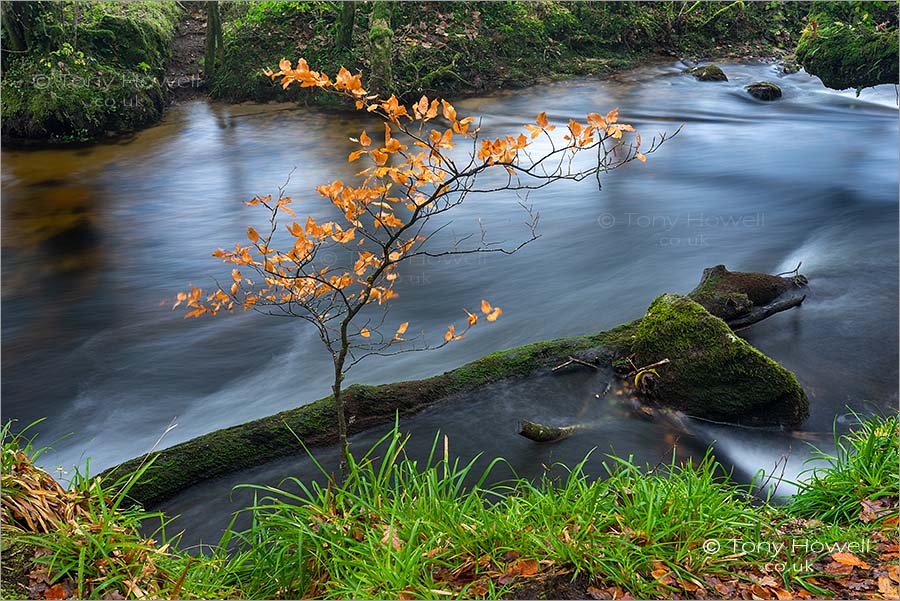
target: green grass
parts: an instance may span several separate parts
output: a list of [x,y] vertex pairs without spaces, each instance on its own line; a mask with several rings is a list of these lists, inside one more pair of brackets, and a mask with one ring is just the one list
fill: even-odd
[[[579,578],[599,586],[618,586],[638,598],[686,597],[709,577],[749,579],[774,558],[789,565],[781,573],[784,588],[827,594],[808,579],[818,574],[794,568],[790,542],[798,538],[828,545],[857,540],[880,527],[878,520],[865,524],[856,519],[861,499],[896,494],[897,418],[871,418],[838,441],[838,451],[786,507],[772,507],[750,494],[751,488],[730,482],[711,454],[698,463],[670,461],[651,468],[621,458],[607,457],[602,479],[587,478],[582,462],[565,471],[565,476],[530,482],[521,478],[485,487],[487,477],[502,459],[478,469],[478,459],[463,464],[448,455],[446,439],[437,436],[428,459],[419,462],[404,455],[405,436],[396,427],[371,449],[351,462],[343,485],[292,482],[295,493],[256,485],[250,529],[227,532],[218,546],[193,557],[177,548],[178,538],[167,538],[165,517],[122,505],[137,475],[129,475],[111,489],[86,475],[76,477],[72,491],[82,499],[86,510],[75,522],[48,534],[23,533],[5,526],[4,539],[52,551],[37,561],[59,583],[71,578],[79,596],[102,597],[116,590],[132,598],[142,591],[160,597],[201,598],[432,598],[494,598],[519,595],[523,584],[552,574],[566,579]],[[138,532],[138,522],[152,518],[162,525],[150,541]],[[21,444],[4,429],[4,457]],[[756,548],[736,557],[731,546],[735,539]],[[775,540],[786,544],[776,558],[762,547]],[[707,541],[719,541],[721,548],[710,552]],[[4,487],[12,466],[4,461]],[[515,577],[527,567],[538,574]],[[796,515],[816,519],[798,523]]]
[[875,500],[885,496],[897,496],[900,485],[898,478],[898,419],[896,415],[884,418],[863,421],[849,434],[841,436],[835,435],[835,452],[816,451],[813,459],[827,463],[825,468],[813,468],[804,473],[800,485],[800,491],[790,506],[791,512],[802,517],[815,517],[821,520],[849,525],[858,519],[863,499]]

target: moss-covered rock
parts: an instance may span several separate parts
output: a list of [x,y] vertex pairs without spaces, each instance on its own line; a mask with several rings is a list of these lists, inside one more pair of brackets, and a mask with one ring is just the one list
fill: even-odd
[[[6,140],[47,140],[57,142],[84,141],[140,128],[159,120],[165,107],[166,93],[160,80],[170,53],[176,24],[183,11],[178,3],[138,1],[129,3],[91,2],[81,3],[77,34],[54,35],[32,45],[25,54],[11,56],[5,62],[2,75],[3,135]],[[58,16],[51,3],[34,3],[45,5],[40,19],[54,24]]]
[[720,67],[714,64],[709,65],[687,69],[686,72],[690,73],[697,79],[701,81],[729,81],[726,75]]
[[752,96],[760,100],[767,101],[772,101],[782,97],[782,89],[774,83],[762,81],[763,82],[755,82],[745,87],[745,90]]
[[825,85],[833,89],[862,88],[881,84],[898,83],[898,31],[894,28],[879,32],[873,28],[859,25],[855,26],[841,21],[833,20],[827,15],[821,13],[809,20],[816,23],[816,27],[807,27],[800,39],[795,52],[798,60],[808,72],[819,77]]
[[809,408],[807,397],[793,374],[734,334],[726,323],[686,296],[667,294],[657,298],[637,326],[631,349],[637,365],[648,365],[667,358],[671,362],[658,369],[654,395],[660,402],[698,417],[758,425],[775,424],[797,426],[808,416]]

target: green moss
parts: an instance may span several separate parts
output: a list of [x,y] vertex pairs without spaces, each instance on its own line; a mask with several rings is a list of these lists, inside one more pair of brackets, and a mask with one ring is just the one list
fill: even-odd
[[[68,29],[31,48],[27,54],[10,58],[3,67],[2,83],[4,137],[15,139],[38,139],[56,141],[79,141],[95,139],[105,134],[134,130],[154,122],[161,117],[165,104],[165,91],[159,78],[169,57],[176,24],[182,10],[177,3],[159,2],[86,2],[79,5],[81,19],[74,37]],[[50,23],[56,17],[56,12],[50,11],[42,17]]]
[[796,50],[797,59],[808,72],[819,77],[826,86],[836,89],[861,88],[882,84],[898,83],[898,32],[895,26],[885,31],[876,31],[873,27],[834,20],[827,14],[820,14],[810,19],[816,22],[816,27],[807,27],[799,41]]
[[665,294],[656,299],[638,325],[632,348],[636,364],[645,365],[669,358],[670,363],[660,368],[655,396],[663,403],[699,417],[755,424],[779,424],[798,426],[808,415],[808,400],[794,375],[734,334],[726,323],[689,298],[681,295]]
[[697,79],[701,81],[728,81],[726,74],[722,70],[719,66],[713,64],[704,66],[687,69],[687,72],[693,75]]

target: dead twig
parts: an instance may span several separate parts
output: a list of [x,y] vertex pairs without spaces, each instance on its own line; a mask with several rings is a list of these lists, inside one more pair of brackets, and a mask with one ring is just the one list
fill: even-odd
[[567,361],[553,368],[552,367],[552,371],[557,371],[574,363],[577,364],[593,368],[594,370],[598,370],[598,366],[588,362],[575,358],[569,355]]

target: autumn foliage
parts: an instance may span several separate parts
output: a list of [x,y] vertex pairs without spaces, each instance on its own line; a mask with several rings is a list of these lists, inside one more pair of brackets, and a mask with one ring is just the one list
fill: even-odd
[[[266,227],[247,227],[247,241],[236,243],[232,249],[219,249],[212,254],[232,266],[229,284],[205,293],[199,286],[178,294],[173,309],[185,305],[187,318],[210,315],[239,308],[302,318],[313,324],[335,361],[335,395],[341,417],[340,382],[348,369],[366,356],[436,348],[460,339],[482,319],[492,323],[503,311],[482,299],[477,312],[463,308],[465,322],[449,325],[441,338],[428,345],[424,332],[408,337],[411,321],[397,320],[389,324],[385,310],[379,317],[369,308],[383,306],[398,295],[394,288],[402,263],[412,257],[494,252],[511,253],[537,238],[537,214],[518,196],[528,218],[528,236],[518,245],[509,249],[485,240],[483,231],[480,243],[430,249],[436,220],[474,194],[512,191],[518,195],[563,180],[579,180],[614,169],[634,160],[646,161],[639,135],[625,139],[635,128],[619,121],[619,110],[588,114],[582,123],[570,118],[566,125],[554,125],[543,111],[521,131],[495,137],[485,136],[473,116],[460,116],[450,101],[424,97],[409,105],[366,92],[360,76],[342,68],[334,79],[311,69],[302,58],[294,65],[282,59],[278,71],[267,73],[285,88],[295,84],[348,98],[357,109],[381,118],[383,133],[361,132],[349,139],[359,147],[348,155],[348,162],[364,162],[354,182],[334,181],[316,187],[318,194],[336,208],[336,219],[320,223],[312,217],[297,218],[283,184],[277,196],[255,197],[246,204],[266,209]],[[504,182],[479,186],[480,176],[489,171],[500,171]],[[590,167],[578,168],[573,161],[578,154],[592,157]],[[531,153],[539,137],[543,137],[539,152]],[[663,136],[645,152],[652,152],[664,140]]]

